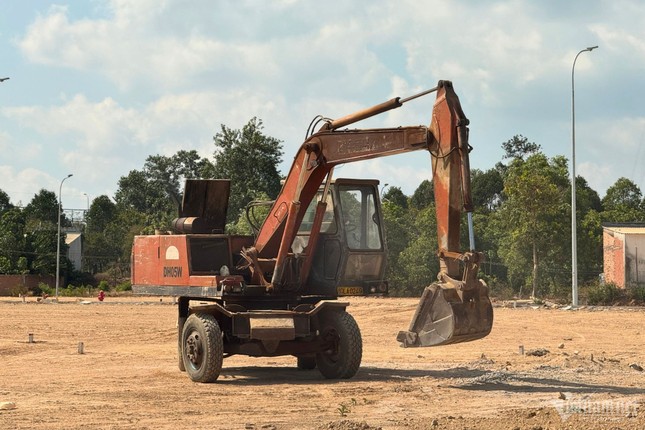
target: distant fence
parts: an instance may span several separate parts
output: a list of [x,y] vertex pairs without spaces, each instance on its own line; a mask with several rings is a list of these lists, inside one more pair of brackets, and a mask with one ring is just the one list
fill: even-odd
[[16,295],[18,291],[25,290],[34,290],[40,283],[44,283],[50,286],[55,286],[55,276],[25,275],[0,275],[0,296],[7,296]]

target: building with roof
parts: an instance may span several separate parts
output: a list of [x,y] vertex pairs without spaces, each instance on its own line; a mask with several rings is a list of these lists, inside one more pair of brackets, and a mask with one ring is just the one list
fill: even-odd
[[71,261],[73,265],[76,270],[81,270],[82,262],[82,234],[79,232],[67,232],[65,236],[65,242],[68,246],[67,258]]
[[645,223],[606,223],[602,225],[603,229],[603,250],[604,278],[605,282],[611,282],[622,288],[632,284],[645,283]]

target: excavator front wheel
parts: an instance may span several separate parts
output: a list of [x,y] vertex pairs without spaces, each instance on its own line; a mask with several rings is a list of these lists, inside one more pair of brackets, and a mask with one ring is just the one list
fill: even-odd
[[331,310],[320,314],[320,335],[326,347],[324,351],[316,354],[316,365],[323,376],[328,379],[348,379],[353,377],[359,369],[362,357],[362,340],[359,328],[353,317],[345,311]]
[[221,371],[223,362],[223,342],[222,333],[218,323],[214,316],[207,314],[196,313],[189,316],[185,322],[182,334],[181,352],[185,369],[189,377],[195,382],[200,382],[205,383],[214,382],[218,377]]

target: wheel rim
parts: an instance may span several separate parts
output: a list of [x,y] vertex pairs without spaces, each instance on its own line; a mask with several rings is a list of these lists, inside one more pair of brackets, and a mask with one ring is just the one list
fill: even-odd
[[340,340],[340,336],[335,329],[327,329],[323,334],[323,338],[325,342],[329,344],[329,348],[326,349],[323,354],[326,360],[330,362],[334,363],[338,362],[339,358]]
[[185,352],[190,364],[194,369],[198,369],[202,366],[204,358],[204,352],[203,343],[200,335],[196,332],[192,332],[186,339]]

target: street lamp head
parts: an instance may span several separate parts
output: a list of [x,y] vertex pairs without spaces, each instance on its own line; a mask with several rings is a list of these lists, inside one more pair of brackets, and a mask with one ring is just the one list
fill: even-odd
[[68,174],[66,178],[72,177],[74,175],[70,173],[71,174]]
[[587,51],[591,51],[598,48],[598,46],[594,46],[586,48]]

